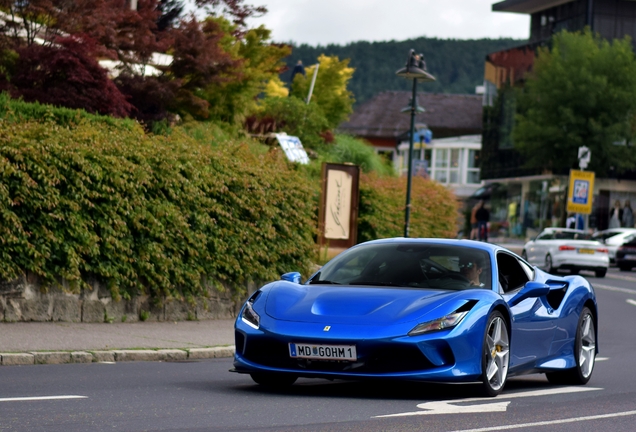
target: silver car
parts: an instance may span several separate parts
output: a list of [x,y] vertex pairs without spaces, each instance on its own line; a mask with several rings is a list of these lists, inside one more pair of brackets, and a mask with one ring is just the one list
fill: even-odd
[[546,228],[534,239],[526,243],[521,255],[530,263],[542,268],[551,274],[563,269],[568,270],[573,274],[577,274],[580,270],[590,270],[595,272],[596,277],[605,277],[609,264],[608,248],[599,242],[591,239],[591,235],[581,230],[561,228]]
[[615,263],[616,252],[619,246],[626,242],[628,238],[636,233],[636,228],[614,228],[597,232],[592,235],[592,238],[604,244],[608,250],[608,252],[610,263]]

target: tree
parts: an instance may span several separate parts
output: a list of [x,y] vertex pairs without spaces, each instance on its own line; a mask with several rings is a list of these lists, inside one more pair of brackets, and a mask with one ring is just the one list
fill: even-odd
[[84,109],[89,112],[118,117],[127,117],[133,108],[127,101],[125,97],[108,77],[106,71],[100,67],[93,55],[94,46],[88,40],[80,41],[70,38],[57,40],[56,46],[47,47],[35,44],[18,48],[16,52],[18,57],[12,61],[8,68],[8,73],[0,76],[0,87],[9,91],[12,97],[20,97],[29,102],[37,101],[42,103],[73,108]]
[[157,30],[161,32],[174,27],[183,12],[185,5],[183,0],[160,0],[157,9],[161,14],[156,22]]
[[554,36],[551,48],[540,48],[534,69],[519,96],[518,114],[513,132],[514,143],[525,158],[527,167],[545,169],[563,173],[572,168],[578,168],[578,147],[585,145],[592,150],[592,160],[588,169],[600,176],[605,175],[613,168],[618,172],[633,167],[636,158],[632,142],[636,131],[636,58],[629,38],[609,42],[587,31],[570,33],[564,31]]
[[[329,123],[329,128],[334,128],[347,119],[349,114],[353,111],[352,107],[354,102],[353,94],[346,88],[353,75],[354,69],[348,66],[349,59],[340,60],[336,57],[322,55],[318,58],[319,68],[317,78],[310,103],[315,103],[321,107]],[[315,66],[306,67],[306,75],[297,74],[292,85],[292,95],[305,100],[309,91]]]
[[205,98],[210,104],[210,114],[211,118],[234,124],[241,124],[249,114],[257,110],[256,104],[258,96],[272,86],[285,66],[283,59],[290,54],[290,48],[285,45],[272,44],[270,40],[271,32],[262,26],[242,32],[236,32],[236,26],[222,18],[207,18],[220,25],[226,36],[221,41],[221,47],[235,59],[237,66],[232,76],[225,76],[225,79],[212,82],[203,92]]
[[183,21],[173,35],[174,40],[173,51],[173,62],[170,68],[169,76],[180,81],[180,88],[177,94],[177,101],[178,111],[198,119],[205,119],[209,117],[209,97],[205,92],[211,85],[219,85],[230,80],[235,79],[240,62],[224,49],[221,41],[228,36],[218,21],[209,17],[202,24],[193,16],[189,20]]

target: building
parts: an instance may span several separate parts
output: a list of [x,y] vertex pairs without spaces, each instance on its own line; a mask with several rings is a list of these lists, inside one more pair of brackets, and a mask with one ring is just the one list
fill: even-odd
[[[491,207],[491,218],[496,230],[503,234],[529,237],[542,228],[548,226],[564,226],[566,216],[566,195],[568,179],[567,173],[555,173],[534,169],[524,169],[522,157],[515,149],[511,137],[516,107],[514,87],[523,85],[526,76],[532,69],[538,47],[547,44],[553,34],[562,30],[579,31],[588,27],[606,39],[621,38],[628,34],[636,41],[636,2],[625,0],[506,0],[493,4],[492,11],[527,14],[531,16],[530,35],[527,45],[489,54],[485,61],[484,92],[484,121],[482,137],[481,174],[486,186],[477,192],[472,198],[487,198]],[[628,200],[634,202],[636,195],[636,176],[598,179],[595,184],[593,209],[588,221],[588,227],[599,230],[607,228],[610,203]]]
[[[426,144],[419,142],[414,143],[414,166],[413,175],[420,175],[434,180],[450,188],[458,198],[467,198],[474,194],[481,186],[480,169],[481,135],[462,135],[462,136],[434,139],[430,143]],[[409,141],[403,141],[397,147],[398,152],[394,165],[398,173],[405,175],[408,170],[408,155]]]
[[[416,114],[416,133],[414,137],[414,174],[429,176],[453,189],[458,197],[467,197],[480,187],[479,161],[481,148],[482,108],[483,96],[477,95],[417,93],[418,105],[423,107],[424,111]],[[392,161],[397,172],[405,175],[408,170],[408,148],[410,128],[410,116],[411,92],[403,91],[386,91],[358,106],[348,121],[339,126],[339,131],[365,139],[373,146],[378,154],[382,154]],[[427,143],[424,139],[426,130],[431,130],[433,139]]]

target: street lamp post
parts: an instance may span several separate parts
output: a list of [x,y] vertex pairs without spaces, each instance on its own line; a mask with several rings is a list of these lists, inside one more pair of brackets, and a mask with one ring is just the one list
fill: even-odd
[[410,214],[411,206],[412,170],[413,166],[412,155],[413,157],[415,114],[418,108],[416,99],[417,85],[417,81],[429,82],[436,81],[434,77],[426,71],[426,64],[422,54],[415,54],[415,50],[411,49],[405,67],[397,71],[395,75],[409,79],[413,79],[411,105],[410,109],[411,113],[409,141],[407,184],[405,218],[404,237],[409,237]]

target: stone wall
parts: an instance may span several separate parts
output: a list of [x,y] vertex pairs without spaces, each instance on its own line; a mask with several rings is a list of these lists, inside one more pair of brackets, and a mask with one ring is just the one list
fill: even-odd
[[[0,321],[10,322],[25,321],[102,322],[132,322],[141,320],[156,321],[173,321],[215,319],[226,319],[235,317],[242,302],[234,300],[229,289],[221,293],[211,288],[206,298],[200,298],[193,304],[172,299],[162,299],[159,306],[147,296],[142,296],[129,300],[113,301],[108,287],[96,281],[88,281],[89,288],[80,290],[76,294],[63,283],[59,286],[43,287],[34,275],[25,275],[13,281],[7,282],[0,281]],[[251,283],[247,292],[253,292],[257,286]]]

